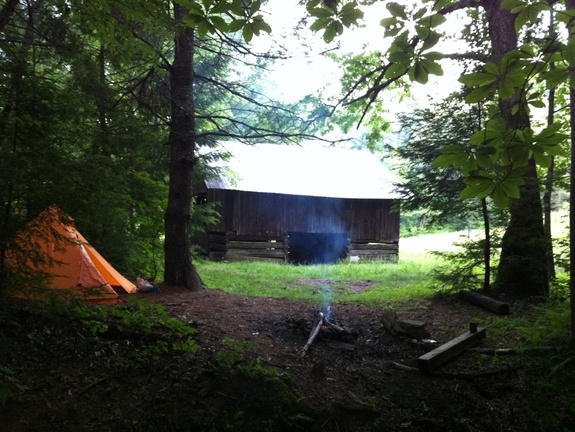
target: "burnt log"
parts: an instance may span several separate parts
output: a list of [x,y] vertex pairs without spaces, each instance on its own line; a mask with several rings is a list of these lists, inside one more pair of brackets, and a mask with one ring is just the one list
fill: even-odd
[[319,315],[319,319],[317,323],[313,329],[306,343],[300,353],[300,359],[304,357],[306,355],[307,351],[319,333],[320,330],[324,323],[324,314],[320,312]]
[[508,304],[492,298],[473,291],[461,291],[459,294],[460,298],[470,302],[479,306],[487,310],[500,315],[506,315],[510,312]]

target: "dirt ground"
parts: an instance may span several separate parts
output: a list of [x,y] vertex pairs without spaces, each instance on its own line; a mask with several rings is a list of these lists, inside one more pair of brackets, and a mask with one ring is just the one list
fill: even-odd
[[[109,331],[96,337],[78,329],[58,330],[23,312],[19,325],[3,325],[4,362],[26,388],[0,408],[0,430],[9,432],[32,431],[276,431],[505,431],[570,430],[574,422],[573,397],[555,392],[541,393],[538,383],[543,372],[518,356],[497,357],[471,352],[461,354],[430,375],[418,372],[418,357],[468,330],[470,322],[480,322],[494,315],[452,296],[389,304],[334,303],[334,322],[349,331],[342,339],[322,330],[302,358],[302,351],[317,321],[319,305],[312,302],[234,295],[215,288],[195,294],[178,288],[161,287],[160,291],[136,296],[165,306],[171,315],[195,325],[200,349],[193,353],[166,352],[161,355],[133,358],[133,349],[141,342],[139,334],[118,334]],[[392,334],[381,325],[384,310],[393,310],[397,318],[424,321],[429,341],[422,342],[401,334]],[[488,332],[480,347],[504,347],[509,342],[491,338]],[[354,283],[349,289],[362,290],[370,283]]]

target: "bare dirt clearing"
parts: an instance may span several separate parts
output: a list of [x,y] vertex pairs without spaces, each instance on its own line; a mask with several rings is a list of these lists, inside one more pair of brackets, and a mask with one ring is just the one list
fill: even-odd
[[[0,430],[10,432],[144,431],[257,432],[309,431],[344,432],[399,431],[447,431],[484,432],[571,431],[575,420],[575,405],[571,383],[575,381],[575,372],[569,362],[552,374],[549,365],[559,365],[566,357],[547,352],[534,355],[489,356],[467,351],[429,375],[416,371],[418,357],[466,331],[470,322],[486,322],[490,319],[506,320],[450,295],[403,302],[383,303],[336,302],[332,306],[337,324],[353,331],[354,337],[342,340],[321,333],[302,359],[301,352],[319,315],[317,302],[237,295],[216,288],[197,293],[163,285],[158,292],[134,295],[140,299],[164,306],[170,315],[190,323],[199,330],[194,336],[200,347],[195,353],[182,352],[164,347],[165,336],[147,331],[127,333],[114,328],[95,333],[88,323],[61,326],[24,308],[15,312],[17,320],[3,322],[0,331],[1,360],[25,389],[14,388],[15,397],[0,407]],[[391,335],[381,324],[383,312],[390,309],[403,319],[423,321],[436,346],[418,342],[404,335]],[[403,239],[401,246],[405,253],[423,253],[427,250],[447,250],[460,234],[438,235],[416,240]],[[481,343],[482,347],[503,348],[517,341],[498,338],[487,329],[487,337]],[[358,292],[368,289],[374,281],[336,281],[346,291]],[[303,279],[297,282],[320,287],[329,281],[321,279]],[[511,315],[526,313],[527,307],[512,302]],[[536,355],[547,356],[547,362],[539,362]]]
[[[198,293],[163,286],[159,292],[137,295],[152,302],[164,305],[171,315],[187,320],[198,328],[197,339],[201,348],[195,354],[168,352],[156,357],[134,358],[130,353],[139,335],[105,334],[90,338],[80,331],[63,333],[49,328],[36,320],[19,329],[6,329],[4,336],[10,346],[10,366],[29,388],[0,410],[6,431],[293,431],[544,431],[536,421],[540,415],[530,404],[536,380],[543,372],[526,364],[521,356],[495,359],[475,353],[465,353],[441,368],[437,375],[425,375],[416,371],[400,369],[397,365],[416,367],[418,357],[431,348],[404,336],[393,336],[383,329],[380,321],[383,309],[392,307],[399,317],[424,321],[431,337],[442,343],[465,331],[470,321],[489,317],[489,313],[451,296],[390,304],[337,303],[333,307],[337,323],[355,331],[358,337],[346,342],[318,336],[303,359],[299,356],[317,316],[318,306],[312,302],[236,295],[213,289]],[[569,411],[570,399],[552,392],[544,399],[556,413],[552,417],[559,431],[575,420]],[[506,342],[492,339],[487,335],[484,346],[505,346]]]

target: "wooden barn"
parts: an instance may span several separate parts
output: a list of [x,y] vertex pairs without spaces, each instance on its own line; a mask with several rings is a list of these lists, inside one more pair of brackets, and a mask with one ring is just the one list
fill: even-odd
[[393,207],[399,197],[394,186],[398,180],[371,152],[320,146],[316,144],[302,146],[265,144],[251,145],[227,142],[221,145],[230,156],[220,176],[206,179],[195,187],[196,199],[200,202],[217,202],[216,208],[221,217],[218,223],[206,227],[206,231],[195,235],[194,241],[210,259],[234,261],[245,260],[267,260],[296,263],[328,263],[340,260],[397,259],[399,238],[399,212]]

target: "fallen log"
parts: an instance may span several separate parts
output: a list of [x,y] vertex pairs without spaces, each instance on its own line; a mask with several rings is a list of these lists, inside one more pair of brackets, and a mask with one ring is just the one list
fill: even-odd
[[460,298],[470,302],[490,311],[500,315],[506,315],[510,312],[508,304],[489,297],[473,291],[461,291],[459,294]]
[[418,366],[420,371],[425,373],[429,372],[445,363],[461,353],[473,345],[486,336],[486,328],[472,328],[471,330],[427,353],[419,357],[418,362]]

